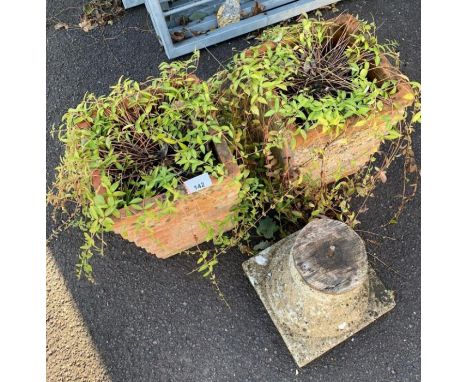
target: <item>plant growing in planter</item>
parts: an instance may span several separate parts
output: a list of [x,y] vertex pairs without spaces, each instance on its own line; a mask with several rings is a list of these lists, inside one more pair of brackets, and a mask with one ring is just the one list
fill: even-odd
[[[119,82],[108,96],[98,98],[89,94],[80,105],[66,114],[59,135],[67,147],[49,200],[59,208],[71,201],[83,216],[78,222],[86,235],[77,271],[90,275],[89,259],[98,248],[95,238],[102,240],[103,232],[114,231],[160,257],[172,255],[212,238],[217,247],[212,251],[198,250],[198,271],[210,276],[219,256],[235,245],[248,254],[269,244],[277,235],[284,236],[304,226],[310,219],[323,215],[338,219],[354,226],[378,183],[386,181],[386,171],[395,158],[403,155],[405,163],[403,178],[412,185],[403,189],[401,205],[391,221],[396,221],[406,201],[415,193],[418,173],[411,148],[411,134],[419,117],[419,84],[410,82],[390,63],[397,55],[392,44],[381,45],[376,40],[373,26],[348,16],[341,16],[329,22],[303,19],[300,23],[265,31],[260,44],[236,55],[228,69],[216,74],[208,83],[200,82],[194,74],[194,62],[161,65],[161,78],[153,79],[142,85],[128,80]],[[207,172],[214,186],[188,196],[181,185],[186,179]],[[360,209],[351,209],[351,200],[361,198]],[[382,140],[390,141],[384,150],[378,151]],[[406,107],[412,103],[415,107],[408,113]],[[233,227],[232,235],[222,234]],[[253,247],[253,239],[263,239]]]
[[[375,26],[358,20],[347,14],[328,21],[314,20],[303,18],[299,23],[266,30],[260,38],[261,43],[236,55],[227,69],[216,74],[210,81],[217,89],[221,120],[230,121],[235,129],[233,144],[249,173],[245,179],[234,238],[240,241],[249,237],[252,232],[269,240],[276,231],[282,236],[299,229],[312,218],[324,215],[344,221],[353,226],[359,222],[358,217],[378,183],[386,180],[386,170],[397,157],[403,156],[405,161],[404,179],[412,185],[403,189],[402,202],[392,222],[396,220],[404,204],[416,190],[418,174],[411,145],[411,134],[420,117],[419,84],[408,80],[397,68],[398,56],[394,44],[379,44],[375,36]],[[351,201],[361,198],[360,209],[351,209]],[[385,150],[380,150],[380,143],[388,140]],[[252,250],[247,242],[246,251]],[[257,248],[266,245],[264,241]]]
[[[48,195],[49,201],[58,209],[67,209],[71,204],[79,213],[78,224],[83,231],[85,239],[77,266],[78,275],[92,276],[92,268],[89,261],[93,254],[102,250],[103,233],[113,230],[159,257],[167,257],[205,241],[207,237],[223,232],[232,226],[230,209],[237,201],[239,186],[237,179],[239,170],[225,143],[225,136],[233,135],[229,125],[220,125],[216,118],[216,108],[211,99],[210,89],[193,74],[198,56],[184,63],[162,64],[160,78],[150,79],[142,84],[129,80],[119,80],[108,96],[99,97],[88,93],[81,104],[65,113],[58,137],[66,146],[53,188]],[[207,173],[213,185],[198,192],[188,194],[182,185],[185,180]]]
[[260,39],[263,43],[238,55],[224,76],[224,82],[221,86],[235,125],[244,127],[243,142],[258,143],[266,143],[266,149],[272,151],[275,161],[282,165],[282,173],[290,179],[300,174],[307,175],[308,181],[316,187],[354,173],[360,169],[378,149],[382,140],[399,138],[401,134],[393,127],[406,116],[405,108],[413,104],[415,97],[412,85],[389,61],[398,56],[390,44],[382,45],[377,42],[372,25],[361,22],[349,15],[343,15],[328,21],[315,21],[304,18],[301,23],[267,30]]

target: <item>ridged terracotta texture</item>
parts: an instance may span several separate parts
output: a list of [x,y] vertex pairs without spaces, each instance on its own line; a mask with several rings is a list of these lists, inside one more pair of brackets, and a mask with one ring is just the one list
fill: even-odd
[[[175,211],[163,216],[157,204],[144,211],[131,210],[129,217],[124,209],[120,210],[120,218],[114,218],[113,231],[159,258],[167,258],[205,242],[211,230],[216,234],[224,232],[233,228],[233,224],[230,218],[232,209],[238,199],[240,184],[235,178],[239,173],[239,169],[225,141],[214,145],[215,151],[221,163],[225,165],[227,175],[221,182],[211,177],[212,185],[205,189],[188,195],[182,187],[180,190],[184,197],[174,202]],[[158,196],[142,201],[141,206],[154,202],[162,196]],[[99,176],[95,176],[93,180],[95,189],[99,192],[100,187]]]

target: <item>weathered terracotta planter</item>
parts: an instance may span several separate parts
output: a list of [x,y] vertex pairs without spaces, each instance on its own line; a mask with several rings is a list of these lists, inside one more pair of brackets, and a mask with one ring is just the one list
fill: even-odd
[[[225,141],[219,144],[214,144],[214,150],[220,162],[224,164],[228,175],[220,182],[212,177],[212,186],[188,195],[181,185],[179,190],[184,196],[173,203],[176,210],[166,215],[161,215],[159,208],[155,205],[143,211],[139,211],[130,208],[131,213],[128,217],[124,209],[120,209],[120,218],[114,218],[113,231],[159,258],[167,258],[204,242],[212,229],[214,233],[220,233],[233,229],[233,224],[230,218],[232,208],[237,201],[240,187],[240,183],[234,178],[239,174],[239,168],[232,154],[229,150]],[[100,176],[96,173],[93,177],[93,183],[95,190],[99,193],[100,185]],[[158,196],[141,201],[142,207],[157,200],[161,200],[164,196]]]
[[[295,145],[291,145],[293,133],[297,128],[296,124],[287,127],[290,132],[291,138],[286,138],[284,148],[273,153],[282,166],[286,179],[294,179],[300,174],[304,176],[309,184],[327,184],[355,173],[367,163],[372,155],[378,151],[380,145],[388,131],[388,126],[393,126],[404,118],[405,109],[413,103],[414,95],[406,77],[402,76],[399,70],[391,65],[385,57],[381,55],[381,63],[379,67],[375,67],[371,63],[368,75],[371,80],[375,79],[379,82],[392,79],[398,81],[397,92],[388,99],[381,110],[375,109],[371,111],[364,118],[352,117],[347,120],[343,131],[339,136],[323,133],[320,126],[308,132],[304,138],[299,135],[294,137]],[[360,26],[359,20],[348,14],[343,14],[331,20],[336,26],[337,37],[340,33],[351,34]],[[250,57],[255,54],[262,55],[269,49],[274,49],[277,44],[294,44],[293,36],[287,36],[279,43],[267,42],[257,47],[248,49],[245,53],[246,57]],[[275,123],[281,123],[281,117],[276,114],[269,118]]]
[[[388,127],[393,126],[404,118],[405,109],[412,104],[414,97],[411,87],[406,81],[401,81],[398,85],[398,90],[389,100],[380,111],[376,109],[371,111],[368,116],[360,118],[355,117],[348,119],[342,133],[337,137],[323,133],[319,127],[308,132],[305,138],[301,136],[295,137],[296,143],[294,149],[288,144],[281,153],[281,159],[285,168],[285,172],[291,175],[299,173],[308,177],[310,181],[316,181],[323,184],[327,184],[341,178],[355,173],[369,161],[370,157],[378,151],[381,143],[388,132]],[[391,78],[396,70],[391,68],[387,60],[382,59],[388,66],[373,70],[375,77],[379,80]]]
[[[404,118],[406,108],[413,104],[414,93],[406,77],[402,76],[398,68],[393,67],[385,57],[381,55],[381,63],[379,67],[371,66],[368,75],[371,80],[376,79],[378,83],[388,80],[398,80],[397,92],[384,102],[382,110],[373,109],[364,117],[352,117],[347,120],[342,133],[338,136],[323,133],[320,126],[306,133],[305,138],[296,135],[294,149],[290,144],[291,140],[286,140],[286,145],[280,154],[280,160],[284,167],[286,174],[293,178],[299,174],[304,175],[310,183],[327,184],[355,173],[361,169],[379,149],[381,143],[388,132],[388,128],[393,126]],[[359,25],[359,21],[350,15],[342,15],[335,19],[337,26],[345,26],[344,33],[351,34]],[[296,126],[291,126],[291,131],[295,130]]]

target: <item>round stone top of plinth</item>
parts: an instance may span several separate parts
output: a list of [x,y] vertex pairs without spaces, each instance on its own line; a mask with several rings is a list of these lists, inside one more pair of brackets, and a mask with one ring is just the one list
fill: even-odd
[[361,285],[367,278],[367,256],[363,240],[349,227],[342,222],[326,218],[312,220],[301,230],[296,238],[291,250],[295,266],[304,280],[310,287],[323,292],[337,294],[349,291]]

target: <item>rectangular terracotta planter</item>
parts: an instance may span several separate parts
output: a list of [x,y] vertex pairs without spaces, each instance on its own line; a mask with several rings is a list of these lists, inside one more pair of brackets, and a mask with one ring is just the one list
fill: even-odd
[[[239,168],[225,141],[214,145],[214,151],[220,162],[224,164],[227,174],[221,182],[214,178],[210,187],[188,195],[183,187],[179,187],[183,197],[174,202],[175,211],[162,216],[156,204],[144,211],[139,211],[130,208],[131,213],[128,217],[124,209],[120,209],[120,218],[114,218],[113,231],[159,258],[167,258],[197,245],[205,241],[211,229],[216,233],[221,233],[232,229],[233,225],[230,219],[232,207],[236,204],[241,184],[234,178],[239,174]],[[143,206],[164,196],[158,196],[141,201]],[[99,179],[93,179],[94,189],[99,189]]]
[[[354,174],[368,162],[371,156],[379,150],[380,145],[388,131],[386,126],[393,126],[404,117],[405,108],[412,104],[413,94],[410,86],[406,83],[400,83],[396,94],[391,97],[390,103],[385,105],[381,111],[375,110],[371,112],[367,118],[350,118],[346,123],[346,127],[338,137],[322,133],[320,128],[309,131],[306,135],[305,139],[301,136],[297,136],[294,150],[289,146],[284,148],[281,159],[284,164],[286,173],[298,173],[307,177],[310,181],[325,184],[335,181],[340,178]],[[389,74],[386,69],[375,70],[377,78],[383,78]]]
[[[414,95],[411,87],[406,78],[402,77],[398,69],[392,66],[386,58],[382,55],[380,67],[370,67],[368,76],[380,82],[391,79],[398,80],[397,91],[384,105],[382,110],[374,109],[365,117],[352,117],[347,120],[343,132],[337,137],[322,133],[320,127],[309,131],[304,138],[300,135],[295,137],[296,143],[294,149],[289,143],[277,156],[282,163],[286,174],[293,178],[300,173],[313,184],[327,184],[355,173],[369,161],[371,156],[379,150],[380,145],[388,131],[388,126],[393,126],[404,118],[405,109],[413,103]],[[358,20],[349,15],[342,15],[335,19],[337,26],[346,25],[345,33],[352,33],[359,24]],[[296,129],[293,125],[292,130]]]

